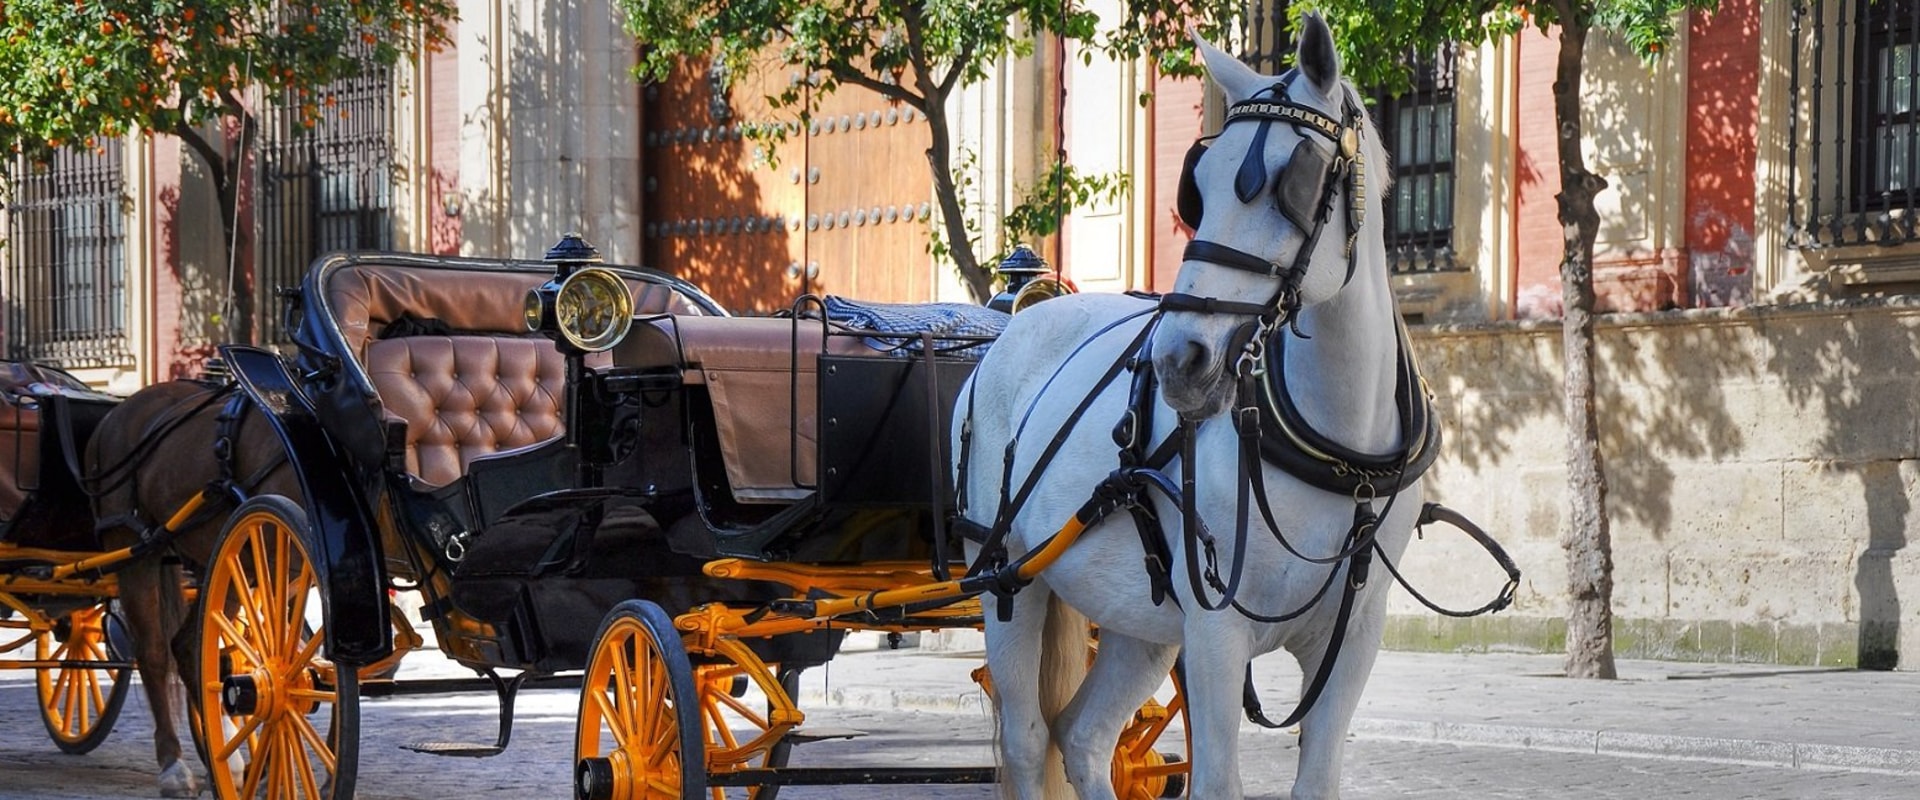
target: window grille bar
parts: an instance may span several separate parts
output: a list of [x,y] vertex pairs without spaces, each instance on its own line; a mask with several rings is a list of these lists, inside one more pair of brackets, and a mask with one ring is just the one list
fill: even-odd
[[1790,245],[1806,249],[1871,244],[1890,247],[1920,241],[1920,152],[1920,0],[1813,0],[1792,5],[1790,21],[1791,61],[1788,67],[1789,91],[1787,204]]
[[287,343],[290,332],[284,330],[278,288],[297,286],[310,263],[329,252],[344,250],[392,250],[392,211],[393,153],[391,119],[392,72],[369,63],[363,74],[341,79],[308,97],[319,117],[309,128],[302,124],[307,115],[298,98],[279,103],[267,111],[260,160],[259,266],[256,283],[262,340],[276,344]]
[[[1909,46],[1904,78],[1906,83],[1904,152],[1905,160],[1903,178],[1904,208],[1913,209],[1915,202],[1915,184],[1920,181],[1920,124],[1920,86],[1920,46],[1915,46],[1914,37],[1910,35],[1901,40]],[[1901,230],[1899,235],[1900,241],[1912,241],[1915,237],[1915,221],[1911,212],[1897,216]],[[1908,3],[1906,31],[1920,31],[1920,3]]]
[[4,277],[0,282],[6,298],[5,354],[8,358],[38,360],[70,368],[121,366],[132,363],[131,344],[126,326],[124,184],[120,141],[114,139],[98,150],[62,149],[43,162],[18,159],[13,174],[13,197],[5,212],[6,240]]

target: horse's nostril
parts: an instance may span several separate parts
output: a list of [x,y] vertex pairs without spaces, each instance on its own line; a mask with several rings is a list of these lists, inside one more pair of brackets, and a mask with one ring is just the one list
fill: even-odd
[[1202,343],[1195,341],[1190,341],[1180,346],[1176,353],[1175,363],[1180,373],[1187,376],[1195,375],[1203,371],[1210,360],[1210,354],[1208,348]]

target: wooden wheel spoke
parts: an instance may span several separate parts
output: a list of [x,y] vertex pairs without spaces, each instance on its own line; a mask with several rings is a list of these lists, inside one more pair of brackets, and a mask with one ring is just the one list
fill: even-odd
[[[217,614],[215,618],[230,618],[238,616],[248,631],[257,631],[263,629],[264,621],[257,598],[249,587],[237,585],[230,581],[225,587],[237,602],[236,615]],[[244,633],[237,629],[231,629],[233,638],[238,639],[249,638],[254,634]],[[235,576],[236,580],[243,576]]]
[[717,690],[711,693],[719,702],[761,730],[768,728],[769,724],[763,713],[749,705],[741,698],[737,698],[721,690]]
[[724,714],[720,705],[712,703],[704,703],[703,715],[708,719],[708,740],[723,746],[727,749],[734,749],[738,747],[738,743]]
[[299,642],[287,651],[292,654],[287,661],[287,665],[308,665],[313,663],[319,648],[325,641],[324,627],[314,630],[312,635],[303,642]]
[[[292,716],[290,724],[300,740],[320,760],[322,769],[331,775],[337,768],[332,748],[313,726],[310,720],[301,716]],[[304,751],[300,762],[306,763]]]
[[[250,665],[259,665],[267,663],[265,655],[258,650],[242,630],[235,627],[232,619],[224,615],[211,615],[209,618],[224,635],[223,641],[239,652]],[[218,683],[210,684],[217,689]],[[215,680],[219,676],[212,676]]]
[[650,766],[659,766],[675,757],[675,749],[678,745],[678,735],[677,726],[669,724],[659,726],[660,730],[646,740],[647,746],[646,750],[647,762]]
[[256,716],[243,718],[227,717],[231,720],[238,719],[240,723],[237,729],[233,734],[215,754],[211,761],[218,762],[223,762],[234,756],[242,746],[248,745],[251,739],[258,733],[262,723],[262,718]]
[[275,726],[272,731],[269,759],[272,778],[268,798],[293,798],[293,787],[295,783],[296,756],[299,751],[298,744],[292,741],[292,733],[284,726]]
[[305,614],[307,608],[310,582],[308,578],[307,567],[303,559],[299,579],[291,589],[291,595],[288,601],[289,607],[285,621],[284,636],[284,652],[293,652],[301,646],[299,638],[305,627]]
[[593,708],[593,712],[601,719],[600,730],[610,734],[612,740],[611,749],[622,750],[629,747],[628,726],[622,723],[614,706],[617,701],[609,698],[604,692],[592,691],[586,697]]
[[63,670],[57,696],[64,707],[61,723],[61,729],[70,735],[80,733],[84,728],[87,717],[87,708],[85,701],[93,697],[92,688],[84,685],[91,676],[91,672],[84,669]]
[[[272,760],[267,754],[270,750],[266,742],[260,742],[258,746],[250,747],[250,758],[246,759],[244,773],[238,795],[245,798],[252,798],[258,796],[261,782]],[[236,737],[233,742],[246,742],[250,737]],[[270,729],[263,735],[269,742],[273,736]]]

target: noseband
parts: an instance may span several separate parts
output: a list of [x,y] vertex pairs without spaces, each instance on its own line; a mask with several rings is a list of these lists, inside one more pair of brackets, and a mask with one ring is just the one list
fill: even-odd
[[[1365,169],[1358,153],[1362,114],[1351,93],[1344,91],[1342,119],[1337,120],[1318,109],[1292,101],[1286,93],[1298,70],[1288,72],[1261,94],[1271,94],[1274,99],[1249,99],[1230,106],[1222,128],[1241,122],[1258,122],[1259,127],[1236,176],[1236,193],[1243,204],[1257,201],[1270,177],[1265,164],[1266,138],[1276,121],[1321,136],[1337,149],[1330,160],[1305,141],[1279,175],[1276,191],[1282,211],[1298,226],[1311,214],[1307,237],[1287,270],[1279,262],[1195,236],[1185,247],[1183,260],[1203,262],[1279,279],[1280,285],[1269,302],[1259,304],[1169,292],[1160,299],[1160,310],[1252,316],[1258,318],[1258,329],[1250,332],[1252,342],[1264,342],[1265,335],[1283,321],[1291,321],[1300,305],[1299,290],[1324,227],[1331,215],[1336,190],[1347,184],[1349,235],[1345,251],[1347,262],[1343,288],[1354,276],[1353,242],[1364,218]],[[1188,193],[1198,153],[1206,146],[1204,139],[1190,156],[1182,182],[1182,194]],[[1303,158],[1321,163],[1320,175],[1298,174],[1294,168]],[[1197,230],[1197,218],[1187,222]]]

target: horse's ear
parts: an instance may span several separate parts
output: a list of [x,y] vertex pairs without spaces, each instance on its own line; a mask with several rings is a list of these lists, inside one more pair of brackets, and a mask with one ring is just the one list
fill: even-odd
[[1222,89],[1229,104],[1246,100],[1272,83],[1272,79],[1257,72],[1243,62],[1221,50],[1200,36],[1197,32],[1192,32],[1192,37],[1201,55],[1208,73]]
[[1339,59],[1334,47],[1331,31],[1319,14],[1308,14],[1302,16],[1296,60],[1296,64],[1302,72],[1322,94],[1331,94],[1339,78]]

